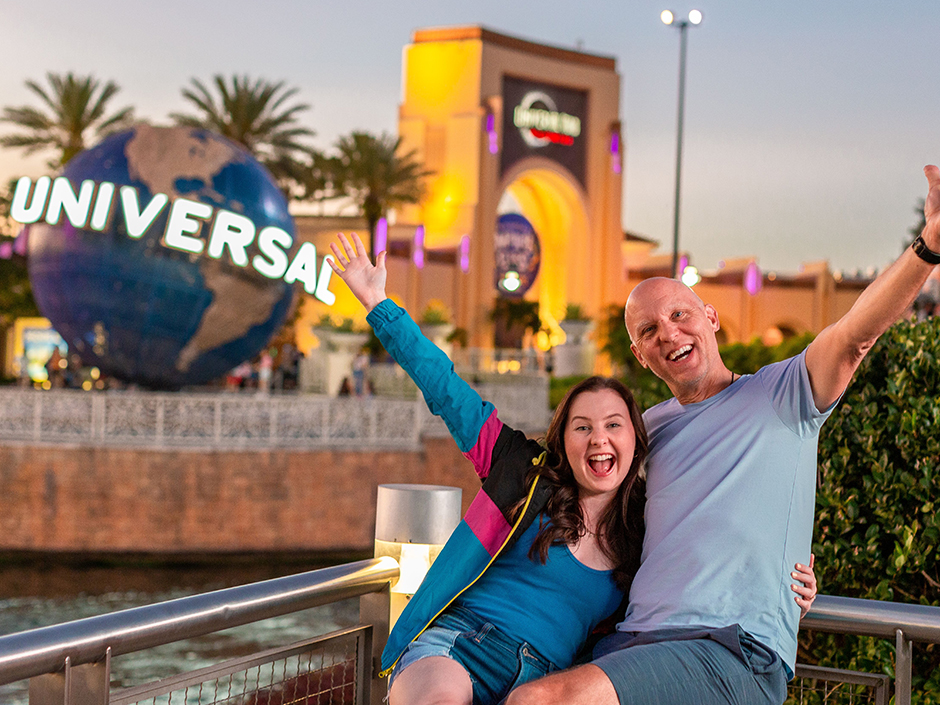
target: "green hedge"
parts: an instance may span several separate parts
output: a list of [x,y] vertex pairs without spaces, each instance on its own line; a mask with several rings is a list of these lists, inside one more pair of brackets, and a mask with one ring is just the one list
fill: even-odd
[[[940,317],[916,324],[901,322],[888,331],[866,357],[839,406],[824,426],[819,443],[819,479],[814,547],[822,593],[936,606],[940,604],[940,574],[937,563],[940,523],[936,510],[940,501]],[[805,633],[800,637],[800,659],[804,662],[893,675],[894,642],[867,638]],[[914,645],[914,704],[940,704],[940,647]]]

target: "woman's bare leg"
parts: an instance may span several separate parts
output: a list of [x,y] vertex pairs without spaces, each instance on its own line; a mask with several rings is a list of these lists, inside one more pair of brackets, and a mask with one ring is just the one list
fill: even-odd
[[472,705],[472,685],[469,675],[461,665],[452,659],[441,656],[431,656],[419,660],[405,668],[394,680],[389,695],[389,705]]

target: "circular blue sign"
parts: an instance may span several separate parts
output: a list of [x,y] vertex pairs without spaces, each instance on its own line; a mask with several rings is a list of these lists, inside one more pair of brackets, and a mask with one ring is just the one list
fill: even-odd
[[541,258],[539,237],[531,224],[523,215],[513,213],[499,215],[495,237],[495,262],[494,283],[501,296],[511,298],[522,298],[534,283],[539,271]]

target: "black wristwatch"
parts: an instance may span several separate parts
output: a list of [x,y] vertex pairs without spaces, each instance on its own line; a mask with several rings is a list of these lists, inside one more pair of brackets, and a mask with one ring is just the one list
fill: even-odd
[[921,235],[918,235],[916,239],[912,242],[911,247],[914,251],[916,255],[924,261],[932,265],[940,264],[940,254],[929,249],[926,245]]

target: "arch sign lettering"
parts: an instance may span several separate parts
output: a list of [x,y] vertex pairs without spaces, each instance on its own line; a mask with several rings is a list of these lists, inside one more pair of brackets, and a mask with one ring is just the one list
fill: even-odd
[[556,162],[567,169],[581,184],[585,185],[586,139],[584,131],[587,100],[586,92],[526,80],[509,76],[503,76],[503,148],[501,156],[501,174],[505,173],[518,161],[531,156],[543,157]]

